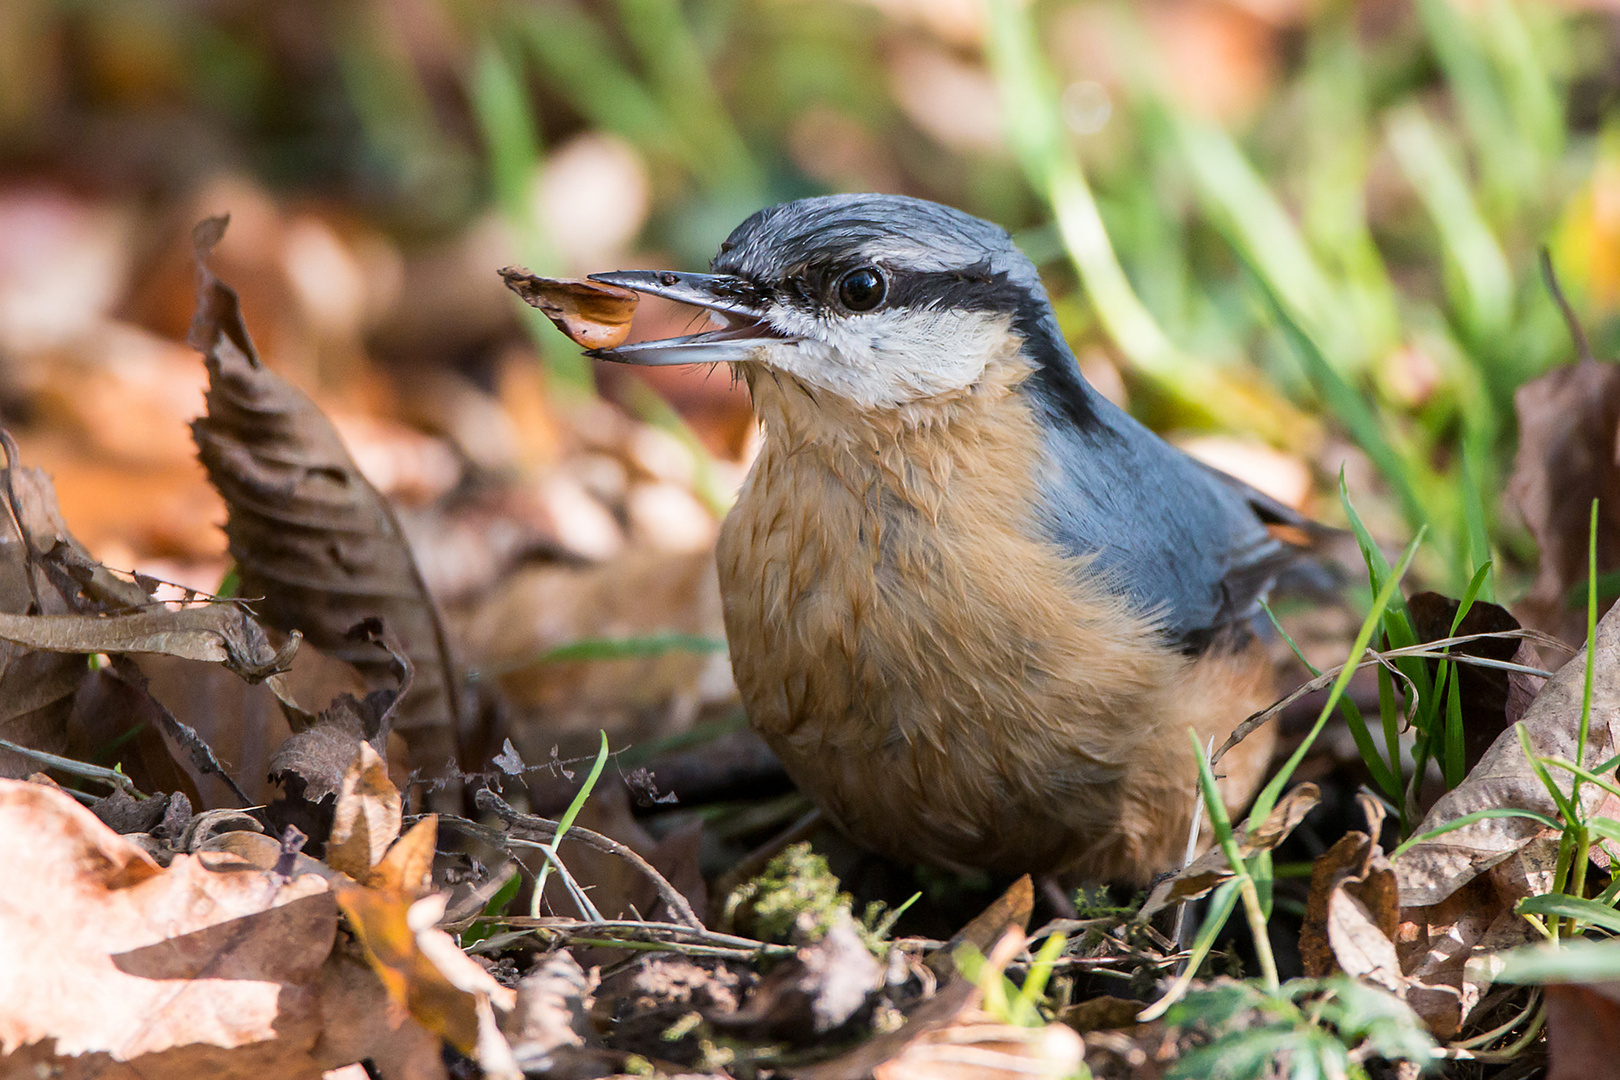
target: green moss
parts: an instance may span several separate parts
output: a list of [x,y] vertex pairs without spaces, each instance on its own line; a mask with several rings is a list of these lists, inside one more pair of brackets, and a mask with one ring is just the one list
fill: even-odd
[[849,893],[841,891],[839,878],[833,875],[825,857],[814,852],[807,841],[790,846],[769,862],[762,873],[735,890],[725,901],[724,924],[734,932],[770,943],[803,944],[820,940],[841,916],[850,917],[865,944],[880,956],[893,918],[885,918],[886,905],[880,902],[869,903],[861,919],[852,916],[853,900]]

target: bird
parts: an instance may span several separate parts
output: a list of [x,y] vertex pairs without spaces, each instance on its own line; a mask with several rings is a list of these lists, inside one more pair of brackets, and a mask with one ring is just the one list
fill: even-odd
[[[591,274],[591,280],[708,309],[712,330],[589,351],[600,359],[640,365],[727,364],[746,386],[763,435],[759,452],[717,539],[716,558],[732,667],[750,722],[828,819],[865,848],[911,863],[1140,885],[1184,862],[1197,798],[1197,763],[1188,728],[1206,745],[1273,700],[1275,676],[1259,607],[1280,574],[1305,553],[1298,533],[1312,524],[1287,506],[1175,449],[1089,385],[1064,339],[1038,272],[1002,227],[938,203],[893,194],[840,194],[807,198],[761,209],[728,235],[706,274],[651,269]],[[1254,792],[1271,752],[1268,727],[1223,759],[1222,797],[1235,808]]]

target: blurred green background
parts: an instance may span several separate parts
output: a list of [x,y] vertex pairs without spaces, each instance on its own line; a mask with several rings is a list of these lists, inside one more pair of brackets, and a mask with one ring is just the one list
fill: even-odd
[[[1148,3],[903,0],[9,0],[0,7],[0,180],[47,182],[151,206],[173,204],[222,171],[251,176],[279,198],[340,207],[407,249],[479,228],[498,228],[517,257],[539,272],[586,273],[627,257],[700,267],[733,225],[764,204],[829,190],[888,190],[938,199],[1008,226],[1041,268],[1086,373],[1161,431],[1224,433],[1306,465],[1322,516],[1341,521],[1331,493],[1341,461],[1368,519],[1394,539],[1430,525],[1422,576],[1457,591],[1493,549],[1517,567],[1534,561],[1526,534],[1497,507],[1514,445],[1512,394],[1522,382],[1573,356],[1570,338],[1536,268],[1544,244],[1600,358],[1620,347],[1620,9],[1609,3],[1515,3],[1508,0],[1164,0]],[[531,324],[556,387],[583,387],[590,377],[575,349]]]

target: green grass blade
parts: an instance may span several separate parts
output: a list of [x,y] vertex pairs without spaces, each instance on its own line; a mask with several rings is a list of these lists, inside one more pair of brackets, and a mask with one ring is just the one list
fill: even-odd
[[1462,448],[1460,481],[1462,488],[1462,501],[1464,533],[1467,543],[1467,565],[1475,568],[1476,577],[1483,568],[1487,571],[1476,587],[1471,579],[1470,586],[1475,595],[1489,602],[1494,602],[1494,563],[1486,505],[1486,495],[1480,481],[1480,469],[1477,460],[1482,451],[1474,445],[1474,440],[1464,439]]
[[1476,811],[1463,815],[1436,828],[1410,837],[1401,843],[1391,855],[1392,859],[1400,856],[1416,844],[1430,841],[1448,833],[1483,820],[1507,818],[1516,818],[1534,821],[1550,829],[1561,829],[1563,825],[1555,819],[1540,813],[1524,809],[1499,807]]
[[1452,306],[1462,314],[1474,340],[1483,340],[1502,333],[1513,312],[1513,280],[1505,254],[1476,205],[1466,179],[1444,150],[1439,134],[1421,107],[1413,103],[1396,110],[1388,120],[1387,132],[1393,154],[1437,227],[1452,277],[1460,285]]
[[557,830],[551,841],[545,846],[550,857],[544,861],[536,877],[531,905],[531,916],[538,918],[545,885],[561,842],[591,794],[602,772],[609,754],[608,738],[604,729],[601,734],[600,748],[589,774],[574,798],[558,822]]
[[1522,984],[1578,983],[1591,984],[1620,980],[1620,941],[1575,941],[1555,947],[1543,945],[1513,950],[1504,955],[1504,965],[1496,977],[1498,981]]
[[1273,315],[1301,361],[1308,379],[1331,411],[1395,490],[1408,521],[1414,530],[1429,523],[1412,481],[1409,468],[1387,439],[1382,424],[1367,401],[1344,380],[1314,341],[1285,309],[1264,279],[1258,279]]
[[[1398,774],[1397,743],[1390,742],[1390,757],[1388,762],[1379,751],[1363,716],[1356,704],[1347,695],[1340,700],[1339,709],[1350,731],[1360,754],[1379,789],[1393,802],[1399,803],[1401,796]],[[1261,608],[1295,656],[1314,678],[1320,675],[1320,671],[1308,661],[1299,647],[1283,627],[1268,604],[1262,601]]]
[[1263,820],[1271,813],[1284,788],[1325,726],[1327,720],[1345,691],[1371,641],[1373,635],[1427,531],[1420,530],[1385,581],[1363,622],[1349,653],[1349,659],[1331,687],[1329,696],[1311,730],[1282,768],[1266,785],[1257,797],[1251,812],[1251,820]]
[[468,673],[471,681],[485,680],[540,664],[591,661],[601,661],[658,656],[672,652],[713,653],[726,651],[727,645],[725,639],[674,632],[627,638],[586,638],[566,643],[522,657],[492,664]]
[[[1584,765],[1589,737],[1595,670],[1595,637],[1597,618],[1597,542],[1599,518],[1599,500],[1594,497],[1591,508],[1589,532],[1587,613],[1587,626],[1582,706],[1578,734],[1576,764]],[[1572,799],[1578,803],[1578,786],[1572,794]]]
[[702,179],[711,190],[731,191],[739,201],[759,201],[764,198],[765,178],[731,119],[709,73],[706,61],[679,4],[672,0],[617,0],[621,27],[640,60],[665,114],[676,129]]
[[535,5],[513,5],[508,9],[515,33],[555,90],[596,127],[614,132],[658,156],[675,159],[691,170],[702,169],[702,163],[690,160],[683,144],[675,136],[657,100],[613,52],[606,33],[569,0],[547,0]]
[[1556,893],[1527,897],[1520,901],[1516,909],[1520,913],[1569,918],[1590,924],[1613,933],[1620,933],[1620,912],[1609,906],[1589,899]]
[[1222,229],[1273,293],[1315,340],[1332,342],[1329,363],[1342,375],[1351,375],[1364,368],[1370,354],[1337,289],[1311,254],[1291,217],[1228,133],[1212,124],[1193,119],[1173,106],[1167,106],[1172,127],[1213,221]]

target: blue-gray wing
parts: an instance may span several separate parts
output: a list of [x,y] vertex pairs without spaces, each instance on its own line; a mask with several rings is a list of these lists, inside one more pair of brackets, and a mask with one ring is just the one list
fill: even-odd
[[1267,525],[1284,524],[1310,531],[1313,524],[1245,484],[1186,456],[1082,384],[1063,388],[1086,396],[1081,410],[1037,387],[1032,395],[1046,431],[1046,458],[1040,480],[1043,529],[1066,551],[1091,558],[1091,570],[1111,576],[1114,587],[1133,597],[1142,611],[1158,615],[1166,633],[1177,645],[1197,649],[1207,644],[1225,628],[1249,622],[1259,614],[1259,603],[1281,572],[1301,555],[1299,548],[1276,537]]

